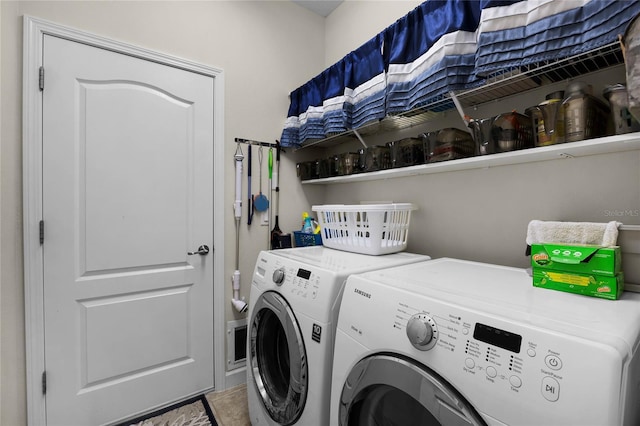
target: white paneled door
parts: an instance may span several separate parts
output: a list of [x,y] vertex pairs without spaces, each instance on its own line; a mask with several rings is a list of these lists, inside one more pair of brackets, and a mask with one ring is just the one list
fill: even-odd
[[45,399],[47,425],[91,425],[113,422],[205,390],[214,388],[213,329],[213,254],[193,253],[202,245],[213,247],[213,77],[52,36],[44,35],[43,141],[43,175],[45,364],[47,387]]

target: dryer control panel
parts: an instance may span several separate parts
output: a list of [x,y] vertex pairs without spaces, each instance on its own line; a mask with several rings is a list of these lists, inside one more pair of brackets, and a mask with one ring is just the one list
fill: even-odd
[[[507,271],[509,280],[502,280],[499,290],[511,292],[512,298],[503,294],[504,303],[495,304],[485,296],[471,297],[453,290],[452,283],[442,279],[442,286],[429,288],[422,283],[424,272],[432,261],[380,273],[349,277],[345,287],[337,330],[368,350],[361,357],[378,352],[396,353],[405,360],[412,360],[445,380],[480,412],[507,424],[522,424],[524,419],[531,419],[531,424],[621,424],[625,415],[622,405],[625,399],[640,397],[640,356],[630,357],[630,346],[609,328],[602,325],[603,317],[595,315],[596,310],[586,308],[589,303],[601,310],[613,305],[608,301],[581,299],[582,305],[560,312],[553,311],[555,297],[562,298],[564,294],[555,295],[533,287],[528,276],[520,271]],[[384,283],[374,281],[371,277],[381,277],[389,281]],[[531,307],[532,299],[538,303],[535,310]],[[490,277],[501,276],[492,270]],[[607,320],[616,318],[612,311]],[[640,299],[633,305],[640,308]],[[565,313],[571,310],[573,318]]]
[[[574,350],[566,344],[530,330],[523,330],[520,326],[451,307],[447,307],[438,302],[420,303],[416,299],[398,302],[393,318],[393,326],[399,333],[404,330],[412,346],[421,351],[430,350],[429,367],[447,376],[454,372],[465,384],[465,389],[476,388],[498,395],[502,393],[518,399],[524,390],[534,390],[536,397],[551,402],[559,401],[566,381],[566,374],[572,369],[564,368],[564,359],[572,357]],[[581,365],[585,361],[582,357],[574,363]]]

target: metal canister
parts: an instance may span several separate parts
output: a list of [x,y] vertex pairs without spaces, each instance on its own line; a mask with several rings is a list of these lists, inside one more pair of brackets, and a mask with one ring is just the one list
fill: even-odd
[[541,110],[538,105],[535,105],[530,107],[525,110],[525,114],[531,118],[531,122],[533,131],[534,146],[545,146],[549,144],[550,138],[546,134],[544,126],[544,121]]
[[562,102],[562,109],[564,117],[565,131],[565,141],[570,142],[579,141],[596,137],[605,136],[607,131],[607,121],[609,109],[606,104],[598,99],[590,93],[592,87],[582,82],[576,82],[571,84],[567,88],[567,94],[565,98]]
[[496,144],[497,152],[505,152],[533,147],[533,129],[530,117],[513,111],[515,112],[503,113],[495,118],[492,128],[493,138]]
[[479,155],[486,155],[496,153],[497,151],[493,137],[492,127],[495,117],[489,117],[491,118],[477,119],[471,119],[468,124],[468,126],[471,130],[476,147],[475,148],[475,153]]
[[628,108],[629,104],[627,89],[625,85],[621,84],[615,84],[606,87],[603,91],[603,95],[609,102],[611,109],[611,113],[613,120],[614,130],[615,134],[622,134],[640,131],[640,124],[636,118],[631,115]]
[[565,132],[564,115],[562,109],[562,99],[558,98],[551,98],[553,99],[548,99],[538,105],[538,109],[540,110],[542,117],[542,121],[536,130],[538,143],[536,146],[544,146],[565,142]]

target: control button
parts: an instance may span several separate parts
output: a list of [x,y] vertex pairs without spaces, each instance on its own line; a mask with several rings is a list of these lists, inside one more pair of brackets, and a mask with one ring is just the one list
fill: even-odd
[[472,369],[475,367],[475,363],[473,359],[469,358],[468,358],[466,359],[465,360],[465,364],[467,368]]
[[528,356],[533,357],[537,356],[536,355],[536,351],[534,349],[530,348],[527,351]]
[[562,367],[562,362],[560,358],[554,355],[548,355],[545,359],[545,363],[550,369],[555,370],[560,370]]
[[551,402],[556,402],[559,398],[559,385],[558,381],[553,378],[549,376],[547,376],[542,379],[542,386],[541,391],[544,398]]
[[492,366],[490,366],[486,368],[486,374],[491,378],[495,378],[497,375],[497,370]]
[[469,331],[469,329],[467,328],[463,328],[462,332],[464,336],[465,335],[468,335]]
[[522,383],[522,381],[519,376],[512,375],[509,379],[510,384],[515,388],[517,388],[521,387]]

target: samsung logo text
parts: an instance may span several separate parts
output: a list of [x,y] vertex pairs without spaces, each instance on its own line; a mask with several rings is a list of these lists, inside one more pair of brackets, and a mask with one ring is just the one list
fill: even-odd
[[356,293],[367,298],[371,299],[371,294],[358,289],[359,288],[355,288],[354,291]]

